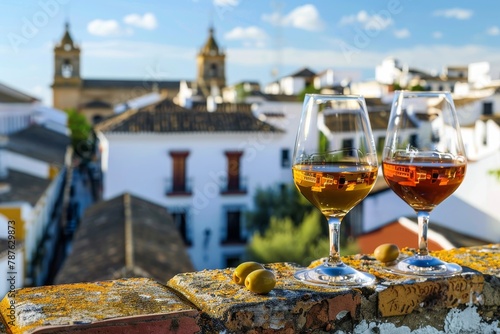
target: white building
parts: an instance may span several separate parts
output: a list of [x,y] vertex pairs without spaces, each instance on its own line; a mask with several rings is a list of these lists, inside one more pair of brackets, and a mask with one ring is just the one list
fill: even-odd
[[269,84],[265,87],[264,92],[268,94],[275,94],[296,95],[303,91],[307,86],[312,84],[315,77],[315,73],[308,68],[304,68],[294,73],[286,76],[285,76],[276,81]]
[[68,134],[67,123],[67,114],[60,110],[45,106],[36,98],[23,93],[15,89],[0,83],[0,135],[7,135],[23,129],[34,123],[39,124],[58,132]]
[[455,92],[458,86],[465,84],[475,89],[487,87],[491,82],[489,62],[479,62],[461,66],[445,66],[440,73],[429,73],[409,67],[407,64],[401,64],[400,61],[392,57],[389,57],[383,60],[381,64],[376,66],[375,73],[375,78],[378,83],[385,85],[392,85],[396,84],[404,89],[408,89],[414,86],[419,85],[427,90],[438,91],[446,91]]
[[[47,280],[50,266],[59,235],[58,230],[62,209],[63,190],[71,155],[67,125],[67,116],[65,112],[42,105],[39,100],[10,87],[0,84],[0,232],[0,240],[10,249],[5,249],[0,255],[0,265],[4,268],[10,267],[9,259],[14,253],[15,261],[15,272],[15,287],[45,284]],[[11,284],[7,281],[10,277],[7,270],[1,270],[0,275],[0,294],[3,295],[11,289]],[[9,232],[13,232],[11,226],[15,228],[15,243],[8,244]]]
[[[214,100],[210,109],[204,101],[196,101],[187,81],[176,100],[191,111],[166,101],[139,109],[130,110],[101,123],[97,127],[102,149],[102,166],[104,174],[103,195],[105,201],[126,191],[166,207],[174,217],[188,247],[190,256],[197,269],[227,267],[239,262],[244,252],[247,235],[244,222],[244,212],[253,209],[253,197],[257,188],[292,182],[290,170],[294,144],[303,104],[295,95],[312,82],[296,79],[292,76],[267,87],[266,93],[258,92],[249,85],[245,90],[244,100],[251,103],[255,118],[251,118],[247,107],[243,113],[237,91],[241,87],[230,87],[223,91],[224,104]],[[410,217],[413,213],[411,209],[389,190],[381,191],[366,199],[362,204],[363,209],[356,219],[364,223],[361,230],[370,230],[405,215]],[[377,149],[381,151],[384,143],[391,99],[391,94],[378,88],[382,86],[378,83],[368,86],[376,98],[366,98]],[[474,116],[476,120],[482,112],[484,97],[475,96]],[[463,115],[470,104],[472,94],[461,94]],[[439,210],[451,210],[444,202],[435,215],[439,218]],[[326,72],[325,77],[317,81],[322,84],[331,79]],[[461,205],[471,210],[472,205]]]
[[[462,124],[461,130],[468,160],[466,176],[462,184],[452,195],[433,210],[431,214],[430,229],[433,222],[460,233],[491,242],[500,242],[500,213],[497,208],[500,195],[500,181],[489,172],[500,169],[500,112],[489,114],[490,110],[495,107],[490,105],[491,97],[483,99],[456,98],[457,112]],[[369,196],[363,202],[363,231],[367,232],[375,230],[404,216],[409,217],[415,217],[415,212],[388,188]],[[383,131],[374,127],[374,136],[382,141]],[[488,113],[484,114],[484,103]],[[380,173],[379,178],[384,178]]]
[[[17,257],[22,261],[15,281],[21,286],[25,285],[41,285],[47,282],[50,267],[59,238],[59,231],[60,221],[63,211],[63,203],[65,184],[67,173],[71,160],[72,151],[69,145],[69,137],[65,134],[34,124],[26,128],[8,135],[0,146],[0,182],[4,187],[0,194],[0,224],[3,231],[7,231],[8,221],[14,221],[16,229],[15,233]],[[2,231],[0,238],[6,238]]]
[[163,206],[172,214],[187,245],[191,258],[196,269],[225,267],[237,264],[242,260],[248,235],[244,219],[246,210],[252,210],[255,191],[260,187],[264,188],[277,183],[291,183],[289,145],[287,157],[283,155],[282,140],[286,134],[281,130],[257,119],[250,112],[222,111],[211,112],[187,110],[167,100],[139,110],[130,110],[101,123],[96,128],[103,149],[102,166],[104,175],[103,188],[103,199],[109,199],[126,191]]

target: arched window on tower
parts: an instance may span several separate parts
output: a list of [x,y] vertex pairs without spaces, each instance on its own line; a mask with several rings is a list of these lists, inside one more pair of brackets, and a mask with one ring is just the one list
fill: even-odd
[[73,72],[73,66],[70,61],[69,59],[65,59],[63,62],[61,71],[64,78],[68,78],[72,76]]
[[210,66],[209,71],[209,75],[207,76],[212,77],[217,77],[217,65],[214,63],[213,62]]

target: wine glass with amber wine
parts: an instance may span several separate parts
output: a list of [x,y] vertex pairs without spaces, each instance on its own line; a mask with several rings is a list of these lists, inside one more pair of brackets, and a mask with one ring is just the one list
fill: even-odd
[[294,275],[297,279],[312,284],[328,286],[361,286],[373,284],[376,279],[373,275],[359,271],[343,263],[340,254],[340,228],[342,220],[348,212],[367,196],[376,181],[378,169],[377,157],[372,132],[364,98],[360,96],[348,95],[336,95],[306,94],[303,105],[303,109],[295,144],[292,169],[295,185],[304,197],[323,213],[328,221],[330,242],[330,249],[328,258],[316,267],[299,271]]
[[390,188],[412,208],[416,211],[418,223],[418,247],[415,255],[407,258],[390,267],[391,271],[406,274],[430,276],[450,276],[461,272],[462,268],[458,264],[447,263],[429,255],[427,233],[431,211],[454,192],[460,185],[464,178],[466,170],[466,156],[456,112],[453,100],[449,92],[422,92],[396,91],[393,100],[383,155],[383,175]]

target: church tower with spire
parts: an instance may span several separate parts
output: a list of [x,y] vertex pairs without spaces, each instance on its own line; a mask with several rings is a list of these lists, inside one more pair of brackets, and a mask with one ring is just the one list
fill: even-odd
[[76,107],[74,103],[80,100],[82,81],[80,74],[80,48],[74,42],[69,31],[69,23],[66,23],[64,35],[58,44],[54,48],[54,76],[52,88],[53,88],[53,103],[54,107],[62,110]]
[[205,96],[212,95],[215,88],[221,93],[226,84],[225,73],[225,56],[224,51],[220,50],[214,36],[214,28],[210,26],[208,39],[197,55],[197,78],[196,83],[199,91]]

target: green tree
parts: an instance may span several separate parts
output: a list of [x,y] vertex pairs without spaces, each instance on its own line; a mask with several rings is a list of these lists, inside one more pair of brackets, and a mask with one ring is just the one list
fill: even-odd
[[[328,256],[329,242],[328,224],[321,212],[313,206],[299,192],[293,184],[278,189],[270,187],[266,189],[259,189],[254,197],[254,211],[247,213],[247,227],[254,232],[247,249],[247,257],[251,260],[267,263],[285,261],[298,263],[302,265],[308,265],[313,260]],[[346,235],[347,229],[343,228],[341,232],[341,246],[343,255],[354,254],[359,251],[357,243]]]
[[235,85],[236,97],[236,101],[239,102],[244,102],[246,98],[251,94],[245,90],[245,86],[244,83],[239,83]]
[[394,92],[396,90],[401,90],[403,89],[401,85],[398,83],[393,83],[393,88]]
[[304,99],[306,94],[315,94],[320,93],[320,89],[315,88],[312,84],[308,84],[297,96],[298,99],[301,103]]
[[426,89],[422,86],[420,84],[416,84],[416,85],[410,87],[410,91],[425,91]]
[[294,262],[304,266],[309,265],[312,261],[328,255],[329,244],[328,235],[323,232],[322,225],[327,225],[322,218],[321,214],[318,210],[314,210],[307,214],[304,220],[298,226],[289,218],[271,218],[271,222],[268,229],[262,234],[256,232],[251,240],[247,250],[247,254],[250,260],[266,263],[277,262]]
[[78,112],[74,109],[65,110],[68,116],[68,127],[71,132],[71,142],[75,153],[79,155],[84,158],[89,158],[89,154],[93,152],[94,140],[94,136],[93,132],[92,127],[83,114]]
[[496,176],[499,181],[500,181],[500,169],[496,170],[491,170],[490,169],[489,174],[492,175]]
[[289,218],[295,226],[300,224],[307,213],[311,212],[314,208],[297,190],[295,186],[293,184],[280,187],[269,187],[266,189],[257,189],[254,199],[254,211],[248,212],[246,218],[247,224],[247,228],[252,231],[257,231],[262,234],[269,227],[272,217],[280,219]]

